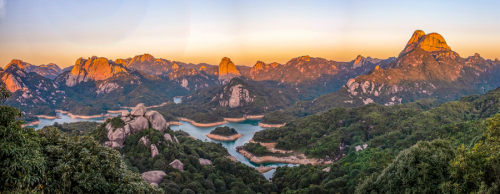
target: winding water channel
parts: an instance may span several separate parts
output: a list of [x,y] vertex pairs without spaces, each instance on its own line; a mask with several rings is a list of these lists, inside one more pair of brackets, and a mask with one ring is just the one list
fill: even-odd
[[[197,127],[187,122],[181,121],[181,125],[175,126],[171,126],[171,129],[176,131],[181,130],[186,132],[197,139],[207,142],[214,142],[221,143],[224,148],[228,151],[228,153],[242,163],[252,167],[257,167],[261,165],[258,164],[253,163],[236,151],[236,146],[241,146],[248,142],[253,138],[254,134],[259,131],[264,129],[258,125],[259,120],[246,120],[246,121],[235,123],[228,123],[219,126],[227,126],[235,129],[238,133],[243,135],[242,137],[234,141],[230,142],[224,142],[210,139],[205,136],[217,127]],[[47,119],[41,118],[38,120],[41,122],[37,125],[31,126],[37,129],[44,128],[42,127],[52,125],[56,122],[61,124],[66,123],[86,121],[98,122],[102,122],[107,118],[105,117],[88,119],[82,119],[72,118],[67,115],[58,112],[57,115],[58,118],[54,119]],[[263,174],[267,179],[271,178],[276,169],[274,169]],[[270,163],[266,164],[261,164],[264,166],[282,166],[288,164],[276,163]]]

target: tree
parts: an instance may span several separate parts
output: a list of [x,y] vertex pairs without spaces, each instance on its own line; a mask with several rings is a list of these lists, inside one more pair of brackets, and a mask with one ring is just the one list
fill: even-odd
[[392,163],[387,167],[377,176],[373,175],[366,180],[365,182],[358,186],[356,193],[368,193],[372,192],[383,193],[434,193],[439,192],[442,185],[445,181],[449,180],[449,175],[448,166],[449,161],[453,159],[454,153],[449,143],[443,140],[435,140],[431,142],[420,142],[408,149],[402,151]]
[[10,96],[10,94],[5,85],[6,84],[0,84],[1,85],[0,88],[0,104],[6,103],[5,102]]
[[457,149],[457,155],[450,163],[451,181],[447,182],[445,188],[448,192],[459,193],[500,193],[500,114],[498,114],[494,117],[487,120],[488,125],[484,140],[477,143],[470,149],[467,148],[463,145]]
[[7,106],[0,106],[0,175],[0,184],[3,191],[13,191],[18,192],[22,191],[29,192],[43,189],[46,172],[45,160],[41,152],[40,146],[35,131],[31,128],[21,128],[22,121],[20,119],[22,115],[17,109]]

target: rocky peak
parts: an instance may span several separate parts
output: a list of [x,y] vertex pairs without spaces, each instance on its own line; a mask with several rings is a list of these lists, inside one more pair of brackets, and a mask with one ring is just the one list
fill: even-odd
[[66,86],[73,86],[81,82],[85,82],[89,80],[104,80],[109,78],[121,72],[128,72],[122,65],[117,64],[110,60],[106,58],[93,56],[93,57],[85,59],[79,58],[76,62],[73,68],[66,81]]
[[23,60],[16,59],[12,59],[10,63],[5,66],[5,70],[9,69],[10,68],[14,68],[23,69],[23,70],[28,67],[32,65],[31,64],[21,61]]
[[45,64],[40,65],[40,67],[47,68],[51,69],[55,71],[59,71],[60,73],[61,69],[58,65],[53,63],[50,63],[48,64],[45,65]]
[[417,43],[420,39],[421,37],[425,36],[425,32],[421,30],[416,30],[413,34],[409,41],[408,41],[407,45],[414,44],[412,43]]
[[218,69],[219,75],[219,80],[222,80],[227,81],[234,77],[242,75],[240,73],[234,64],[229,58],[225,57],[221,60],[221,61],[219,65],[219,71]]
[[358,55],[353,62],[353,68],[357,68],[362,66],[365,59],[363,56],[359,55]]
[[428,52],[441,51],[451,51],[451,49],[447,44],[443,37],[439,34],[438,33],[434,33],[424,34],[426,33],[420,30],[416,30],[408,42],[405,48],[401,54],[402,55],[412,51],[417,48],[419,48],[423,50]]
[[257,61],[255,65],[253,66],[252,70],[254,71],[263,70],[265,66],[265,63],[261,61]]
[[146,54],[140,55],[136,55],[138,56],[133,57],[130,63],[139,62],[152,62],[156,60],[156,58],[150,54],[144,53]]
[[304,61],[310,61],[310,56],[308,55],[304,56],[299,57],[299,60]]

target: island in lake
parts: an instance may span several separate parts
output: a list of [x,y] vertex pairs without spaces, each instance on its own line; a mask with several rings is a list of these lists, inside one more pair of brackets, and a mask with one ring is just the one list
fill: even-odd
[[221,141],[233,141],[241,137],[242,137],[242,135],[237,133],[237,131],[233,128],[231,128],[226,126],[224,127],[218,127],[216,128],[208,134],[206,136],[211,139]]

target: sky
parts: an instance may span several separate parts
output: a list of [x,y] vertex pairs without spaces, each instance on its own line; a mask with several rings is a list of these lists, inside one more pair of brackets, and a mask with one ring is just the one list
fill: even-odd
[[148,53],[156,57],[186,62],[218,64],[222,57],[230,57],[235,64],[252,66],[257,61],[285,63],[292,58],[307,55],[341,61],[351,61],[358,55],[385,58],[398,55],[415,30],[420,29],[427,33],[437,32],[444,36],[449,46],[463,57],[479,53],[485,58],[494,59],[500,56],[500,0],[457,0],[409,1],[367,0],[363,1],[331,0],[325,1],[219,0],[201,0],[197,1],[179,0],[140,0],[134,1],[116,0],[0,0],[0,67],[15,59],[19,59],[37,65],[51,63],[55,63],[63,67],[72,66],[79,57],[103,56],[113,60]]

